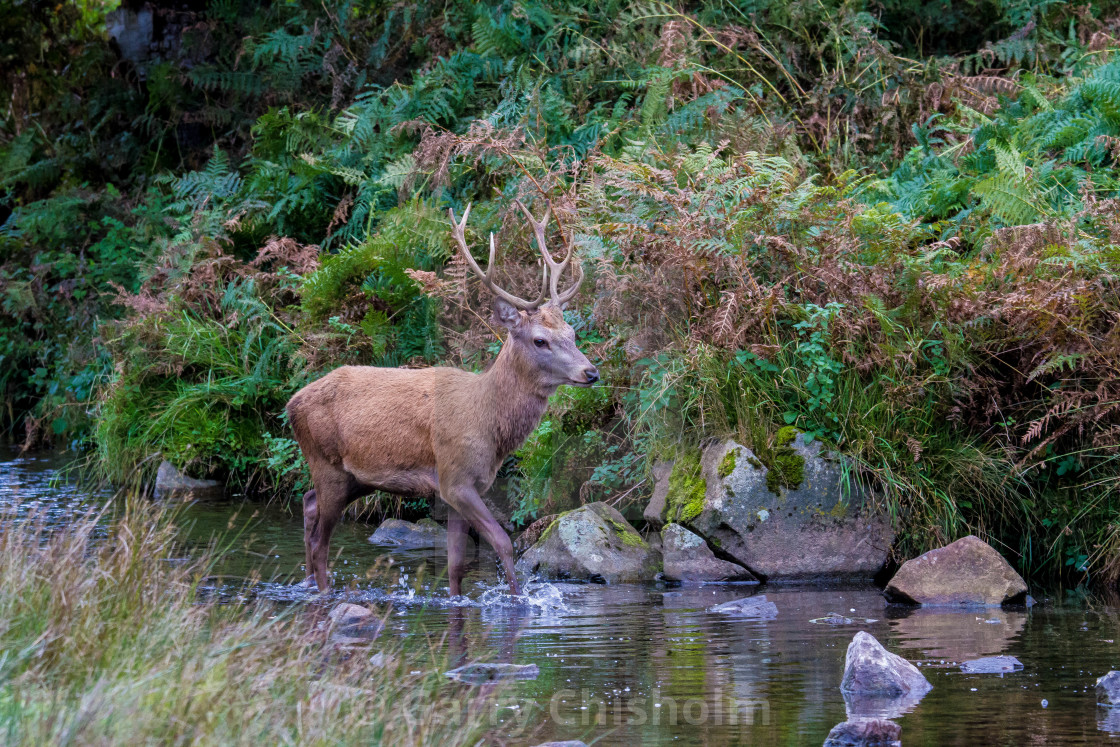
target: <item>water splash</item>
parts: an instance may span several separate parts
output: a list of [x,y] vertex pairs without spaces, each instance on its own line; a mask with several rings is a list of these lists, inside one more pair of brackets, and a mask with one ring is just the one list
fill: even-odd
[[518,607],[527,607],[540,613],[566,612],[570,610],[565,603],[562,592],[557,586],[545,581],[533,580],[525,584],[522,595],[510,595],[508,585],[495,586],[485,590],[478,599],[477,606],[485,608]]

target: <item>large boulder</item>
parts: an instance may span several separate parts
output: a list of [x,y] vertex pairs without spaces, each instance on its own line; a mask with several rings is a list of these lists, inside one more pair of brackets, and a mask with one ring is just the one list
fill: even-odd
[[447,533],[445,529],[433,520],[426,518],[415,523],[393,518],[385,520],[368,539],[371,544],[396,547],[407,549],[438,548],[446,547],[447,539]]
[[888,651],[870,634],[860,630],[854,637],[847,650],[841,690],[848,693],[888,698],[896,698],[914,695],[922,696],[933,687],[915,666],[901,657]]
[[735,580],[758,581],[751,573],[740,565],[717,558],[702,538],[677,523],[670,523],[663,528],[661,534],[661,549],[663,560],[663,576],[670,581],[693,582]]
[[1098,679],[1096,683],[1096,690],[1098,703],[1102,705],[1120,707],[1120,671],[1112,670]]
[[159,465],[154,488],[154,497],[162,499],[187,500],[204,500],[221,498],[224,493],[224,485],[219,481],[189,478],[180,472],[169,462],[165,460]]
[[561,515],[546,529],[536,543],[525,552],[517,563],[518,572],[530,574],[539,574],[547,578],[585,580],[601,583],[611,583],[652,580],[660,570],[661,558],[617,510],[603,503],[593,503]]
[[837,725],[830,731],[822,747],[898,747],[901,743],[901,727],[895,722],[880,718],[857,718]]
[[807,442],[804,436],[791,428],[781,430],[769,469],[748,448],[730,440],[678,458],[668,479],[662,481],[666,491],[663,521],[681,523],[758,576],[769,581],[788,581],[833,579],[868,581],[883,567],[895,536],[887,515],[875,510],[871,495],[849,478],[850,470],[839,455],[823,452],[820,442]]
[[1024,601],[1028,590],[1025,581],[996,550],[979,538],[970,535],[904,563],[888,584],[885,591],[887,598],[895,602],[928,606],[993,606]]

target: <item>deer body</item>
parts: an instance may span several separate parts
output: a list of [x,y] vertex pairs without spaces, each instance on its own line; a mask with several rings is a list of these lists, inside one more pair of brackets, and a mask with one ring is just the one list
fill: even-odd
[[[589,386],[598,379],[598,371],[576,347],[574,333],[564,320],[559,304],[538,305],[499,291],[494,320],[509,330],[509,335],[492,367],[480,375],[452,368],[404,369],[343,366],[297,392],[286,407],[296,439],[310,467],[314,488],[303,497],[307,569],[321,590],[328,588],[327,567],[331,534],[350,502],[377,490],[411,496],[438,494],[449,506],[448,545],[450,592],[460,595],[469,526],[473,526],[498,554],[513,593],[519,593],[510,539],[480,497],[492,484],[505,457],[523,443],[542,418],[550,395],[561,385]],[[544,222],[534,223],[543,252]],[[466,214],[455,237],[461,239]],[[554,288],[553,299],[566,300]],[[476,269],[489,283],[489,274]]]

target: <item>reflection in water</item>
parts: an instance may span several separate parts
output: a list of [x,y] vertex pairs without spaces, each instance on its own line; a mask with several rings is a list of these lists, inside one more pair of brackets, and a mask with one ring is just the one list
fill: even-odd
[[1098,706],[1098,728],[1100,731],[1107,732],[1114,736],[1120,737],[1120,708],[1116,707],[1112,707]]
[[[233,549],[211,577],[208,591],[233,601],[254,596],[297,608],[345,600],[374,607],[387,624],[378,641],[365,644],[374,657],[388,636],[447,654],[447,668],[477,660],[539,666],[537,679],[501,686],[504,707],[495,712],[494,742],[533,744],[553,739],[578,739],[603,745],[821,744],[831,727],[857,712],[896,716],[908,744],[951,744],[1026,743],[1096,744],[1112,738],[1120,745],[1120,710],[1098,709],[1092,684],[1110,669],[1120,669],[1120,624],[1115,610],[1084,606],[967,612],[920,610],[901,615],[887,608],[878,589],[763,588],[779,612],[773,620],[742,620],[708,612],[713,605],[754,594],[754,587],[717,585],[683,588],[649,585],[537,584],[529,588],[529,603],[512,599],[499,588],[489,548],[483,548],[465,583],[466,599],[449,600],[442,552],[378,550],[366,541],[371,529],[357,521],[343,522],[333,543],[337,591],[325,601],[293,584],[304,578],[301,521],[278,507],[229,502],[188,506],[181,520],[188,552],[206,547],[216,535]],[[916,707],[846,702],[839,689],[847,645],[858,630],[866,630],[892,651],[919,663],[934,687]],[[0,451],[0,508],[21,513],[34,508],[62,528],[74,511],[98,507],[105,498],[52,480],[63,461],[40,455],[20,458]],[[939,663],[999,654],[1016,656],[1025,669],[1000,677],[967,674]],[[830,613],[852,620],[852,624],[813,624]]]
[[984,609],[965,611],[950,611],[934,608],[918,608],[899,610],[892,608],[888,613],[893,634],[910,648],[918,649],[928,659],[955,663],[986,656],[1004,653],[1017,639],[1026,624],[1027,614],[1026,610]]

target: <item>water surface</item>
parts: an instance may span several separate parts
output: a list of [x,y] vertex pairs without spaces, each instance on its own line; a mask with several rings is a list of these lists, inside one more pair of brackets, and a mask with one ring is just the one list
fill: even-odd
[[[762,588],[738,585],[705,586],[533,584],[529,604],[514,604],[497,586],[494,558],[487,548],[479,549],[465,585],[467,599],[448,600],[443,553],[385,551],[366,542],[373,526],[346,520],[331,543],[338,597],[371,605],[386,616],[386,636],[400,637],[407,645],[443,647],[454,665],[479,660],[539,665],[538,679],[509,684],[492,714],[494,739],[509,744],[533,744],[550,739],[581,739],[601,745],[821,744],[831,727],[855,713],[896,718],[905,745],[1120,744],[1120,714],[1096,706],[1095,678],[1120,667],[1120,613],[1104,601],[1061,597],[1032,609],[949,612],[889,609],[877,588]],[[302,521],[281,509],[235,500],[185,506],[181,519],[188,552],[207,546],[216,537],[232,550],[210,580],[209,591],[233,602],[249,596],[263,596],[283,605],[310,605],[310,595],[293,584],[303,578]],[[103,505],[109,492],[81,490],[58,474],[66,459],[0,448],[0,508],[39,512],[63,530],[70,515]],[[846,646],[857,630],[867,630],[891,650],[920,665],[934,689],[918,703],[846,702],[839,690]],[[776,620],[741,620],[707,611],[712,605],[762,591],[780,609]],[[958,667],[964,660],[1001,654],[1018,657],[1023,670],[1006,674],[963,674]],[[833,625],[810,622],[833,612],[853,620],[853,624]],[[371,656],[385,643],[368,643]]]

